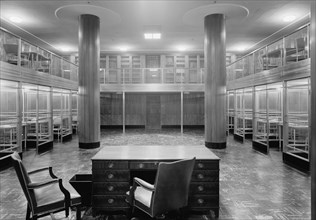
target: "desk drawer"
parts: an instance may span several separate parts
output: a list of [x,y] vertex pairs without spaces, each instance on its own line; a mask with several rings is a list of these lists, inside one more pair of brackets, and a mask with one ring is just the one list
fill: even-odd
[[92,175],[92,180],[98,182],[114,182],[112,181],[121,182],[129,182],[130,178],[130,174],[128,170],[94,170],[92,171],[93,177]]
[[128,191],[130,187],[129,182],[95,182],[97,183],[93,183],[93,194],[96,195],[105,195],[116,194],[116,195],[120,194],[125,195],[127,191]]
[[189,198],[188,205],[193,208],[213,207],[218,207],[219,203],[219,196],[215,195],[214,196],[208,195],[196,195],[194,196],[190,196]]
[[219,171],[217,170],[218,171],[200,170],[194,170],[192,176],[192,180],[190,181],[195,182],[207,181],[210,182],[218,182],[219,180]]
[[157,169],[159,164],[159,162],[155,161],[150,162],[134,161],[132,162],[130,162],[130,168],[131,170],[146,169]]
[[202,169],[209,170],[219,170],[219,161],[207,161],[199,160],[201,161],[196,161],[195,164],[194,169],[197,170],[204,170]]
[[217,195],[219,191],[219,183],[217,182],[192,182],[190,185],[190,194],[213,194]]
[[104,169],[119,170],[123,169],[124,170],[128,169],[128,161],[92,161],[92,168],[95,169]]
[[127,208],[128,206],[127,202],[125,200],[126,196],[120,195],[104,195],[98,196],[94,195],[93,197],[92,195],[92,206],[98,208],[105,208],[116,207]]

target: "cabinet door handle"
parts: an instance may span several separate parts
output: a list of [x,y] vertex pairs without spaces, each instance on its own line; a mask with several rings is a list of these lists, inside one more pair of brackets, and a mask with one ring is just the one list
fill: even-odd
[[204,202],[204,200],[203,199],[199,199],[197,200],[198,204],[203,204]]
[[198,186],[198,191],[202,192],[204,189],[204,187],[202,186]]
[[199,178],[197,179],[203,179],[204,177],[204,175],[200,173],[200,175],[199,173],[197,177]]
[[203,167],[204,169],[204,164],[202,163],[198,163],[198,168],[202,169]]
[[114,186],[108,186],[108,191],[112,192],[114,190]]
[[140,163],[139,166],[139,168],[144,168],[144,164],[142,163]]
[[110,198],[109,200],[108,198],[108,203],[111,204],[115,203],[114,202],[114,199]]
[[109,163],[108,166],[108,168],[113,168],[114,167],[114,163]]
[[111,179],[115,176],[111,173],[110,174],[109,173],[107,177],[109,178],[107,179]]

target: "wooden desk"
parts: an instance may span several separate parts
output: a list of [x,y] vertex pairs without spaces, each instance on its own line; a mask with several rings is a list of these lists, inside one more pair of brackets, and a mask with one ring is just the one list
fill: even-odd
[[219,158],[205,146],[200,145],[198,146],[104,146],[92,159],[92,180],[93,184],[92,191],[92,209],[94,214],[100,211],[127,211],[129,207],[125,200],[125,194],[129,189],[133,177],[143,173],[150,176],[149,174],[154,177],[159,163],[163,161],[173,161],[188,158],[196,157],[195,167],[193,173],[190,187],[189,204],[189,210],[207,213],[212,209],[218,217],[219,207]]

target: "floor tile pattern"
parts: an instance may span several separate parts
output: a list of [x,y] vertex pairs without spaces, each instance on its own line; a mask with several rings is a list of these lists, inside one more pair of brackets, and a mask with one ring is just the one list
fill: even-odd
[[[309,174],[303,173],[282,163],[282,154],[278,151],[270,151],[270,155],[264,155],[253,150],[250,141],[246,141],[244,144],[234,141],[232,136],[227,137],[227,148],[222,150],[213,150],[213,152],[221,158],[220,167],[220,212],[219,219],[232,220],[268,220],[272,219],[289,220],[301,220],[310,219],[311,213],[311,179]],[[70,178],[77,173],[91,173],[91,157],[97,153],[99,149],[92,149],[86,150],[78,148],[78,139],[76,135],[68,143],[54,143],[53,151],[38,156],[32,148],[23,153],[24,163],[28,170],[46,166],[53,166],[55,174],[64,179],[64,183],[67,187]],[[204,131],[197,129],[184,130],[182,135],[178,129],[149,130],[139,129],[127,129],[124,135],[121,130],[101,130],[101,145],[189,145],[204,144]],[[26,201],[13,168],[9,169],[0,172],[0,220],[20,220],[25,219],[26,207]],[[119,217],[107,217],[103,216],[102,219],[122,219]],[[94,219],[87,215],[86,220]],[[46,216],[43,220],[52,218]]]

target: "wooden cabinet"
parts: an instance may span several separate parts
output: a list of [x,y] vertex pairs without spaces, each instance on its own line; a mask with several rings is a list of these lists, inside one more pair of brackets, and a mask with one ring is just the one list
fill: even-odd
[[128,191],[133,178],[143,173],[153,177],[152,182],[153,183],[156,171],[160,162],[165,161],[172,162],[180,159],[196,157],[195,165],[191,180],[188,206],[190,211],[195,211],[207,213],[212,209],[218,217],[219,207],[219,158],[213,154],[210,150],[203,146],[106,146],[97,153],[92,159],[92,179],[93,183],[92,198],[92,206],[94,214],[101,211],[105,212],[118,211],[128,211],[129,207],[125,200],[127,191]]

